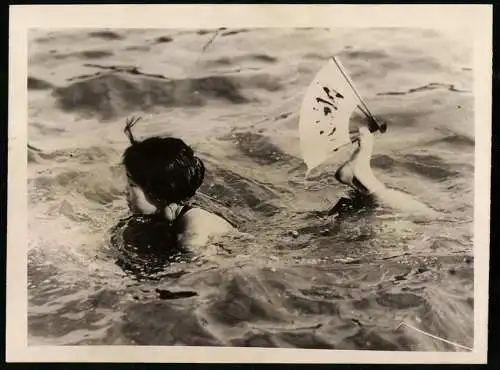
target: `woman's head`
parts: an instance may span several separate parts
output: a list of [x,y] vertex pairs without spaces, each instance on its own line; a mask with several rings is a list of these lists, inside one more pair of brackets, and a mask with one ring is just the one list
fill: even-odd
[[169,137],[154,137],[141,141],[137,141],[132,137],[131,128],[136,121],[128,121],[125,130],[132,144],[124,151],[123,161],[131,187],[139,187],[148,202],[157,209],[172,203],[178,203],[191,198],[202,184],[205,172],[204,164],[199,158],[195,156],[193,150],[180,139]]

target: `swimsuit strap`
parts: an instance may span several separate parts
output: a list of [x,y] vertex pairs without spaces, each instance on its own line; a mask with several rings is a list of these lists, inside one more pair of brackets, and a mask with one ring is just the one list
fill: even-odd
[[172,229],[176,231],[180,231],[180,221],[182,217],[183,216],[190,210],[193,208],[191,205],[185,204],[187,205],[184,205],[179,213],[176,218],[172,221],[171,225]]
[[194,208],[194,207],[188,204],[184,205],[178,215],[174,221],[175,222],[179,219],[190,210]]

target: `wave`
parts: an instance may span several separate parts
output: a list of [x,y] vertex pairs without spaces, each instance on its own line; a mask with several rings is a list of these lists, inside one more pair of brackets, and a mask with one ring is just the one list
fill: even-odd
[[123,36],[118,33],[114,31],[106,30],[103,30],[99,31],[93,31],[88,33],[88,37],[89,36],[93,38],[98,38],[109,41],[116,40],[120,40],[124,39],[124,36]]
[[[272,165],[277,163],[281,163],[294,166],[298,166],[302,163],[301,159],[292,156],[286,153],[279,147],[271,142],[269,138],[263,135],[251,132],[240,132],[230,135],[232,136],[238,150],[248,158],[249,158],[261,165]],[[287,118],[288,114],[285,113],[275,118],[278,120]]]
[[243,214],[248,213],[257,213],[252,218],[256,219],[260,216],[268,217],[277,213],[281,208],[273,203],[277,199],[277,195],[265,185],[261,185],[256,181],[245,177],[227,169],[220,168],[208,167],[208,171],[204,185],[200,189],[201,192],[217,200],[227,207],[231,207],[237,209]]
[[87,51],[83,51],[76,53],[68,54],[69,57],[75,57],[81,59],[99,59],[108,58],[114,55],[114,53],[108,50],[85,50]]
[[148,52],[151,50],[151,47],[147,45],[132,45],[124,48],[124,50],[130,51],[134,51],[143,53]]
[[28,76],[27,80],[27,84],[28,90],[49,90],[53,88],[54,86],[49,82],[42,79],[36,78],[37,77]]
[[137,345],[178,345],[201,346],[218,346],[222,345],[221,341],[214,336],[199,317],[195,310],[187,310],[180,307],[173,306],[170,302],[160,302],[151,303],[137,303],[130,306],[126,311],[124,317],[124,323],[121,328],[123,335]]
[[469,150],[475,146],[475,140],[465,135],[457,134],[450,134],[446,136],[441,138],[440,138],[427,141],[425,144],[431,146],[442,144],[447,144],[452,146],[453,148],[460,149],[464,148]]
[[157,37],[154,41],[154,43],[158,44],[162,44],[169,43],[173,41],[174,41],[173,37],[169,36],[159,36],[161,37]]
[[451,165],[445,162],[439,157],[431,155],[406,154],[401,157],[390,156],[386,155],[374,155],[371,162],[373,167],[383,169],[387,171],[395,172],[403,170],[423,176],[433,180],[442,181],[460,175],[459,171],[453,169]]
[[468,90],[458,89],[454,84],[432,83],[429,84],[410,89],[406,91],[404,91],[396,92],[398,91],[380,92],[376,94],[380,96],[389,95],[406,95],[418,92],[433,90],[440,89],[446,89],[453,92],[471,92]]
[[275,64],[280,60],[276,57],[268,54],[262,54],[250,54],[241,56],[231,57],[220,57],[215,59],[209,60],[204,61],[204,63],[207,67],[214,66],[227,66],[238,65],[251,61],[249,62],[255,61],[264,63],[269,64]]
[[[109,147],[89,146],[91,147],[81,147],[66,149],[58,149],[50,152],[37,149],[37,152],[42,159],[51,160],[56,163],[64,163],[70,161],[72,165],[77,164],[93,164],[100,161],[106,161],[113,157],[117,157],[117,151]],[[33,147],[28,146],[28,149],[33,149]]]
[[248,29],[238,29],[236,30],[232,30],[224,32],[220,35],[223,37],[227,36],[231,36],[243,33],[249,32],[252,30]]
[[171,80],[164,78],[146,76],[139,73],[110,72],[97,75],[80,80],[76,80],[64,87],[55,88],[53,93],[61,109],[68,112],[76,112],[85,116],[95,117],[105,120],[111,120],[137,110],[145,112],[155,107],[190,106],[200,106],[205,104],[207,100],[211,98],[224,100],[234,104],[246,103],[250,100],[244,96],[235,80],[225,76],[212,76],[188,79]]
[[107,168],[96,169],[95,167],[92,171],[70,169],[54,174],[49,171],[41,173],[37,178],[28,180],[32,189],[36,189],[36,193],[31,194],[40,201],[54,200],[61,199],[61,194],[71,194],[83,196],[88,201],[97,205],[109,205],[115,200],[123,199],[124,195],[124,181],[117,180],[111,169]]
[[340,54],[341,57],[345,57],[347,59],[359,60],[360,59],[370,60],[383,59],[388,59],[390,56],[385,51],[373,50],[372,51],[368,50],[350,50],[346,51],[342,51]]

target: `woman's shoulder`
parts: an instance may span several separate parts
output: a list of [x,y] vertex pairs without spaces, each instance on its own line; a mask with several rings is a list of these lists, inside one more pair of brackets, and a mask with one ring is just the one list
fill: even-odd
[[192,207],[183,216],[188,223],[192,223],[194,227],[195,226],[199,228],[204,228],[216,230],[229,230],[234,228],[234,225],[226,219],[221,216],[199,207]]
[[220,216],[198,207],[193,207],[186,211],[183,216],[184,230],[183,240],[187,244],[205,244],[208,240],[211,237],[227,233],[229,233],[235,229],[233,225],[227,220]]

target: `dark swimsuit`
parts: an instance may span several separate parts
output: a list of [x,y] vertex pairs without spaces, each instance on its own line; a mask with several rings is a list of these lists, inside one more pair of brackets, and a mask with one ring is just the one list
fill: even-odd
[[[183,256],[189,256],[189,251],[183,247],[179,240],[179,235],[183,232],[182,217],[190,210],[199,206],[197,205],[185,204],[173,222],[168,223],[162,214],[144,215],[131,215],[119,221],[117,225],[111,230],[111,236],[110,240],[111,246],[117,253],[117,259],[116,263],[123,269],[138,276],[150,276],[150,274],[157,273],[167,268],[170,262],[176,261]],[[236,225],[220,215],[219,215],[232,225]]]
[[[197,205],[185,204],[175,219],[169,224],[162,214],[144,215],[132,215],[120,221],[113,231],[112,241],[118,242],[123,248],[152,253],[163,252],[167,250],[180,248],[178,237],[183,231],[183,225],[182,218],[187,212],[196,207],[201,208]],[[222,215],[216,214],[220,217],[236,228],[236,225]]]

